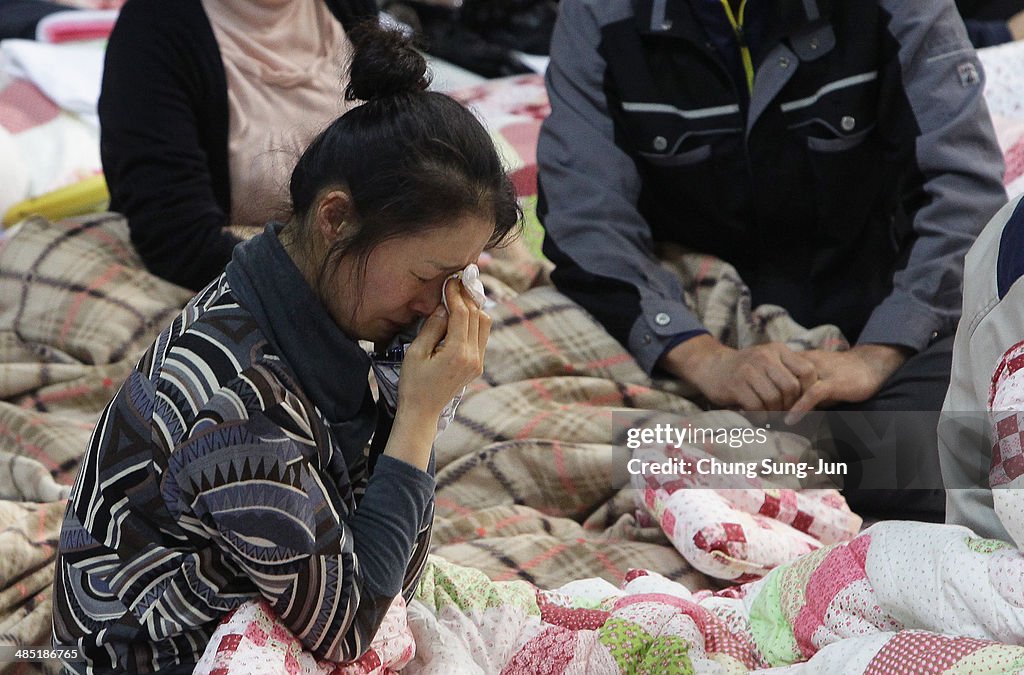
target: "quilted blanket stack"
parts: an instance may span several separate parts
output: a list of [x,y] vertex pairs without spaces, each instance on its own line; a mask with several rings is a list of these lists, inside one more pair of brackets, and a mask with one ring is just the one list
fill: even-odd
[[601,579],[578,580],[548,592],[521,581],[494,582],[477,571],[437,559],[431,560],[417,594],[407,607],[400,601],[393,605],[380,635],[362,660],[345,666],[316,662],[273,618],[264,603],[246,604],[218,629],[196,672],[215,675],[226,673],[316,673],[344,675],[391,672],[536,674],[651,673],[791,673],[795,675],[854,673],[881,675],[944,673],[1005,674],[1024,670],[1024,554],[1006,543],[979,539],[962,527],[892,521],[878,523],[849,542],[822,548],[776,569],[761,580],[718,592],[692,591],[653,572],[632,569],[618,588]]

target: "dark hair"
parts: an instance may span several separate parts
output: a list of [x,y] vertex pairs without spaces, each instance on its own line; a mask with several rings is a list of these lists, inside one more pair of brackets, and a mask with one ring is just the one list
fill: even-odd
[[449,96],[427,90],[426,61],[403,34],[380,27],[376,21],[366,21],[349,32],[354,48],[345,98],[365,101],[337,119],[314,139],[300,157],[289,181],[292,210],[298,229],[292,234],[299,243],[311,244],[313,228],[311,214],[321,193],[339,186],[349,193],[354,213],[348,235],[335,241],[325,257],[316,281],[318,288],[344,255],[357,255],[361,278],[369,252],[386,240],[444,226],[452,218],[475,213],[494,220],[495,228],[487,246],[502,245],[518,231],[522,215],[512,186],[486,130],[468,110]]

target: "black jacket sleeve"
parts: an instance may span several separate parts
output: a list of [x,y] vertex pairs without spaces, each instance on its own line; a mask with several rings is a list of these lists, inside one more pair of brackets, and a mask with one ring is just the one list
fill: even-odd
[[376,17],[379,11],[376,0],[324,0],[327,7],[343,26],[348,30],[361,21]]
[[1008,25],[1005,21],[997,20],[984,20],[966,19],[965,23],[970,41],[976,49],[998,45],[1013,41],[1013,37]]
[[227,167],[227,85],[215,38],[198,0],[131,0],[124,5],[108,44],[99,106],[102,163],[111,195],[111,209],[123,213],[128,219],[132,242],[148,268],[159,276],[192,289],[200,289],[224,269],[237,239],[226,231],[230,201]]
[[36,36],[37,25],[42,19],[51,14],[69,9],[67,6],[44,0],[0,0],[0,40],[12,38],[34,40]]

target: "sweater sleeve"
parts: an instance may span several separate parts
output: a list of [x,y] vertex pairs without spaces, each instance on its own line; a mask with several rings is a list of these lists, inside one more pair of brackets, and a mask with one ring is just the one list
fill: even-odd
[[349,493],[350,485],[340,484],[323,470],[323,452],[293,429],[285,430],[260,412],[243,422],[213,424],[195,431],[172,455],[174,479],[180,491],[181,525],[210,539],[250,578],[284,623],[316,657],[342,663],[360,657],[369,646],[392,600],[403,591],[403,583],[418,576],[428,548],[435,482],[432,475],[391,457],[380,457],[356,509],[340,495]]
[[[124,6],[108,43],[98,110],[101,124],[101,159],[111,195],[111,209],[123,213],[128,219],[132,242],[148,268],[157,275],[195,290],[203,287],[225,268],[237,239],[224,229],[229,220],[224,205],[229,204],[226,170],[217,178],[210,164],[226,150],[227,117],[226,91],[215,40],[197,1],[165,5],[147,0],[132,0]],[[224,106],[222,125],[209,122],[220,105]],[[215,179],[225,183],[215,188]]]

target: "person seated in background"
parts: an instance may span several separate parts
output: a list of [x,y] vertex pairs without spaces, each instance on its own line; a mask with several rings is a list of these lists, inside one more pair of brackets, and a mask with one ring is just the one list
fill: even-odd
[[46,0],[0,0],[0,40],[13,38],[31,40],[36,38],[36,31],[38,23],[45,17],[58,12],[73,8]]
[[127,216],[132,241],[146,266],[156,275],[197,291],[222,271],[240,237],[228,226],[259,227],[286,206],[288,172],[302,148],[349,105],[344,100],[344,66],[350,46],[345,30],[359,21],[377,17],[374,0],[130,0],[123,7],[108,43],[98,110],[101,127],[101,160],[111,196],[110,209]]
[[971,42],[976,48],[980,48],[998,45],[1024,38],[1024,0],[956,0],[956,5],[965,22]]
[[1019,434],[1024,425],[1024,389],[1020,372],[1024,362],[1024,230],[1024,202],[1019,197],[995,215],[966,255],[962,318],[954,340],[951,380],[938,427],[940,459],[947,490],[946,522],[967,526],[980,536],[1012,541],[1005,524],[996,514],[998,500],[1008,498],[1010,490],[1024,486],[1024,457]]
[[[53,593],[53,644],[79,647],[86,661],[64,665],[74,673],[190,673],[221,618],[248,599],[263,597],[306,648],[320,658],[343,663],[366,651],[394,597],[412,593],[428,552],[433,509],[433,444],[442,411],[463,386],[480,373],[491,321],[463,285],[444,282],[476,260],[484,248],[515,235],[520,218],[518,202],[488,134],[472,114],[451,98],[426,89],[425,62],[403,37],[368,24],[356,36],[347,100],[365,102],[334,121],[302,153],[290,179],[293,216],[236,247],[226,270],[190,301],[176,320],[157,338],[101,415],[71,493],[60,538]],[[356,341],[386,345],[400,332],[426,319],[404,356],[395,409],[375,404],[367,379],[372,360]]]
[[[649,373],[658,369],[696,388],[713,407],[791,412],[794,417],[819,408],[860,411],[929,411],[936,419],[949,381],[952,336],[959,314],[963,255],[984,224],[1005,201],[1001,156],[983,98],[983,73],[952,0],[854,2],[703,0],[625,3],[597,0],[562,0],[546,79],[552,109],[539,138],[539,214],[546,231],[543,252],[557,265],[551,277],[558,289],[590,311]],[[654,246],[664,241],[719,257],[734,266],[751,291],[752,306],[775,303],[806,327],[834,323],[854,346],[846,352],[794,351],[779,342],[734,350],[711,336],[684,303],[680,278],[657,264]],[[927,490],[846,491],[853,508],[940,519],[944,504],[933,423],[926,438],[901,436],[903,424],[863,454],[899,459],[916,470]]]

